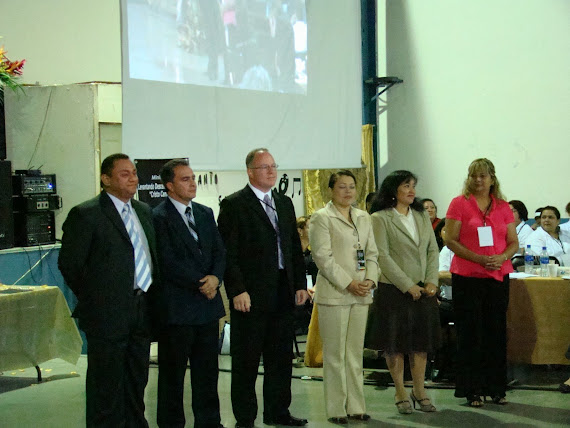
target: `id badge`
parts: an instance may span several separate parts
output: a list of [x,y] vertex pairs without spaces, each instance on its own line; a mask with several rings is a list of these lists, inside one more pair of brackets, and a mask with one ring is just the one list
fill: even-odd
[[479,240],[479,246],[482,247],[489,247],[494,245],[492,231],[492,227],[490,226],[485,226],[483,227],[479,227],[477,228]]
[[357,255],[357,266],[358,270],[365,270],[365,259],[364,250],[360,249],[359,249],[356,251]]

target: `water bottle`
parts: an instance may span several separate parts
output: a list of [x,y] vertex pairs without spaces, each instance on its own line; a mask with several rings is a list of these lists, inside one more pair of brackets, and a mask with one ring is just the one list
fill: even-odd
[[543,246],[539,256],[540,258],[540,276],[543,277],[548,277],[549,275],[548,268],[549,260],[549,256],[547,252],[547,250],[545,246]]
[[535,257],[534,253],[531,248],[531,245],[527,245],[524,256],[525,266],[525,273],[528,274],[534,274],[534,257]]

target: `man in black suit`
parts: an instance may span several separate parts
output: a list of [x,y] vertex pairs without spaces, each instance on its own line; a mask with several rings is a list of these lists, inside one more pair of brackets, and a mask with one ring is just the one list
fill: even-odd
[[257,400],[255,392],[255,385],[261,353],[264,361],[264,424],[273,425],[304,426],[308,420],[293,417],[289,412],[291,399],[292,351],[294,332],[293,311],[296,304],[303,305],[307,297],[304,263],[293,204],[289,198],[272,191],[277,177],[277,165],[267,149],[253,149],[246,157],[246,162],[249,184],[243,189],[222,200],[218,223],[227,251],[227,266],[225,276],[226,291],[231,302],[231,338],[232,372],[231,395],[233,412],[237,422],[236,427],[252,427],[257,414]]
[[155,237],[150,206],[132,199],[137,190],[138,180],[136,168],[126,154],[115,154],[106,158],[101,165],[101,182],[104,190],[98,196],[71,209],[63,226],[62,245],[59,258],[59,267],[67,283],[79,300],[73,316],[79,318],[79,326],[86,334],[88,345],[88,366],[86,380],[86,422],[88,427],[149,427],[144,415],[144,391],[148,378],[153,295],[157,291]]
[[160,269],[162,273],[162,291],[166,308],[167,323],[159,335],[158,423],[160,427],[185,427],[183,403],[184,380],[188,361],[190,359],[192,395],[192,406],[196,428],[221,428],[220,409],[217,389],[218,377],[218,354],[219,319],[225,315],[222,299],[218,290],[225,268],[225,250],[210,208],[192,201],[196,195],[196,185],[195,176],[187,161],[182,159],[174,159],[164,165],[160,173],[161,179],[168,192],[168,198],[153,210]]

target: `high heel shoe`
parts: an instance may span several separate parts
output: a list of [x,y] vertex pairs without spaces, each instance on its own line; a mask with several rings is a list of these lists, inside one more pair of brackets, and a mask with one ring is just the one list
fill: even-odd
[[478,407],[483,407],[483,402],[482,398],[478,395],[474,394],[467,396],[468,405],[471,407],[480,408]]
[[409,399],[405,399],[407,400],[403,400],[395,402],[395,404],[400,414],[411,414],[412,412],[412,408]]
[[[504,405],[508,404],[506,397],[497,395],[495,396],[490,397],[490,401],[491,401],[495,404],[500,405]],[[486,402],[487,401],[486,399],[487,397],[485,396],[484,398]]]
[[348,419],[360,421],[364,421],[365,422],[371,419],[371,416],[368,414],[365,413],[361,414],[352,414],[348,415]]
[[433,406],[430,399],[426,397],[419,399],[415,396],[413,389],[410,394],[410,398],[412,401],[414,409],[414,411],[416,406],[416,402],[418,403],[422,412],[436,412],[437,410],[435,406]]

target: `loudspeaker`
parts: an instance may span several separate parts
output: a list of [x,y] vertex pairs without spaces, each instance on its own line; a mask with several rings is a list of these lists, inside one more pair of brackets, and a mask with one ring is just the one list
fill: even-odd
[[6,141],[5,123],[4,102],[4,93],[0,91],[0,160],[5,160],[7,156]]
[[12,193],[12,182],[11,161],[0,160],[0,249],[10,248],[14,246],[14,223],[13,216]]
[[14,213],[14,223],[15,245],[23,247],[35,246],[43,244],[51,244],[56,242],[55,235],[55,219],[53,210],[40,212],[20,213]]

